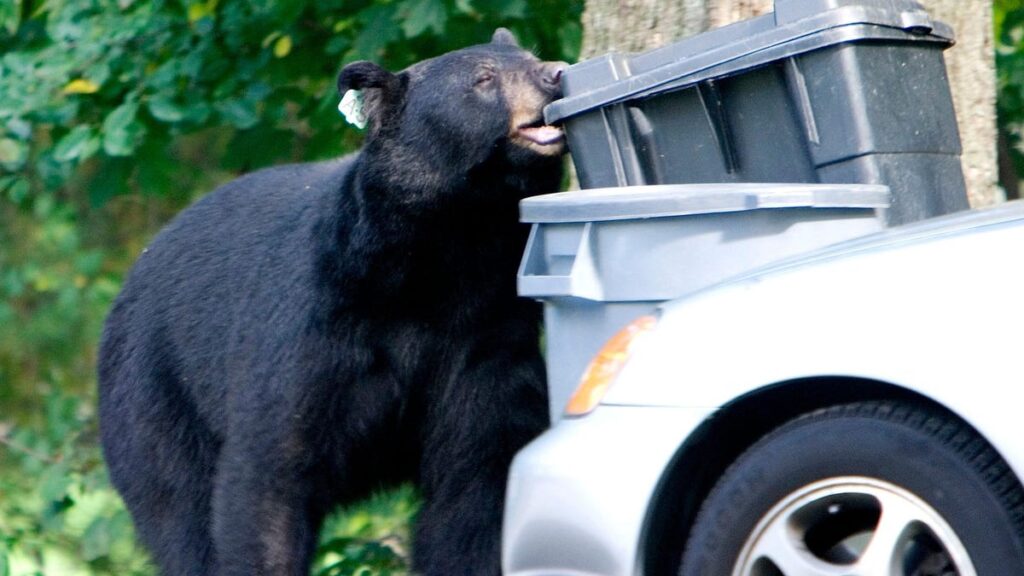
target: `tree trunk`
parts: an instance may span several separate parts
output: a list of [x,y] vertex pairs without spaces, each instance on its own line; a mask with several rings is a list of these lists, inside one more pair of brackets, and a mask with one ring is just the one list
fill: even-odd
[[[997,187],[995,104],[995,82],[991,3],[987,0],[924,0],[924,4],[934,17],[952,25],[957,33],[957,45],[946,52],[947,66],[963,143],[963,165],[971,206],[993,204],[1002,198]],[[647,50],[708,29],[772,11],[773,0],[587,0],[583,16],[584,37],[581,58],[588,58],[610,51],[633,52]]]
[[934,18],[950,24],[956,32],[957,44],[945,53],[949,78],[960,128],[963,151],[962,161],[971,206],[977,207],[992,204],[1005,199],[997,184],[997,136],[995,108],[996,88],[993,36],[992,3],[987,0],[923,0],[924,4]]

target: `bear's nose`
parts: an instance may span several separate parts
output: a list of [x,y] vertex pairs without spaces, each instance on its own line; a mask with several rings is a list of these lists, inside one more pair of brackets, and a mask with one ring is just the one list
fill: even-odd
[[555,98],[562,97],[561,82],[562,76],[564,72],[570,65],[565,62],[557,61],[559,62],[545,62],[542,69],[541,78],[546,88],[554,93]]

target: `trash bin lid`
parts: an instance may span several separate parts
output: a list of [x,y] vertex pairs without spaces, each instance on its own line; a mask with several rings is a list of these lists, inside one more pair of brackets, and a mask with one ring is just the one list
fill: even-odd
[[600,188],[542,195],[524,199],[520,203],[520,221],[530,223],[569,223],[653,218],[762,209],[811,207],[816,208],[857,208],[876,209],[889,207],[890,201],[889,187],[881,185],[853,184],[799,184],[723,183],[719,184],[680,184]]
[[567,69],[562,78],[564,97],[548,105],[545,110],[546,123],[556,123],[569,117],[617,102],[645,97],[685,87],[707,79],[730,75],[775,61],[842,43],[866,40],[889,40],[940,43],[944,48],[953,44],[953,31],[948,25],[932,19],[919,3],[912,0],[775,0],[775,12],[687,38],[661,48],[633,55],[611,53],[579,63]]

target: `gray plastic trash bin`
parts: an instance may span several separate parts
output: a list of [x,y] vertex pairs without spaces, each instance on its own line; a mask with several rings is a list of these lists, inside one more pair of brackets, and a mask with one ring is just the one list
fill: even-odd
[[942,52],[954,43],[951,28],[930,18],[918,3],[907,0],[776,0],[774,13],[704,33],[658,49],[633,55],[614,53],[573,65],[563,75],[564,98],[549,105],[545,112],[547,123],[563,123],[582,188],[698,182],[804,182],[885,184],[893,193],[889,224],[897,224],[968,208],[960,160],[961,147]]
[[613,333],[665,300],[690,293],[775,260],[882,229],[889,198],[887,187],[864,185],[751,184],[710,184],[702,185],[664,185],[588,190],[531,197],[520,202],[521,220],[534,224],[518,274],[518,294],[544,301],[551,419],[557,420],[591,357]]

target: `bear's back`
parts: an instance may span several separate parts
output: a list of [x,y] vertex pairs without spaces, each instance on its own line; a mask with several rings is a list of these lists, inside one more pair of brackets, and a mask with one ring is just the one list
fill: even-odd
[[[224,381],[230,364],[247,361],[236,353],[259,354],[241,341],[248,337],[258,341],[257,332],[276,332],[278,341],[296,338],[306,323],[302,318],[317,299],[314,282],[318,273],[319,253],[338,215],[345,180],[354,161],[352,156],[333,161],[288,165],[257,171],[225,184],[183,211],[155,237],[134,265],[108,319],[103,341],[101,380],[128,378],[119,372],[119,365],[142,367],[178,378],[202,404],[219,405],[209,394],[225,394]],[[130,354],[147,354],[147,358],[126,358]]]

